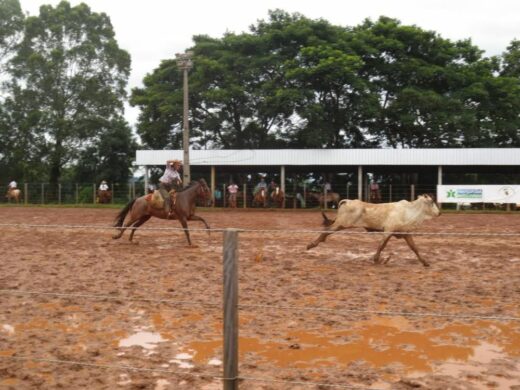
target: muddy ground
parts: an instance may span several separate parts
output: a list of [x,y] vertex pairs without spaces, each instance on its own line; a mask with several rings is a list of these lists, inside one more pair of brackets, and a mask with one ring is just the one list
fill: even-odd
[[[304,247],[316,233],[278,232],[241,232],[239,240],[240,270],[240,363],[241,389],[321,389],[348,388],[395,389],[520,389],[520,236],[419,236],[414,240],[432,267],[424,268],[401,240],[391,240],[383,255],[391,257],[387,266],[375,266],[370,260],[380,236],[369,235],[337,235],[308,252]],[[111,240],[112,230],[73,228],[0,226],[0,389],[220,389],[222,372],[222,232],[191,232],[195,247],[188,247],[181,231],[142,231],[135,234],[139,244],[129,244],[126,233],[122,240]],[[236,227],[246,229],[320,229],[321,215],[316,211],[234,211],[207,211],[199,213],[215,228]],[[118,211],[114,209],[88,209],[0,207],[0,222],[60,225],[109,225]],[[445,214],[424,224],[421,231],[463,233],[520,233],[520,214]],[[152,219],[144,227],[179,227],[177,222]],[[408,316],[409,312],[438,315]],[[512,317],[508,320],[495,320],[488,317]],[[189,226],[201,228],[196,221]]]

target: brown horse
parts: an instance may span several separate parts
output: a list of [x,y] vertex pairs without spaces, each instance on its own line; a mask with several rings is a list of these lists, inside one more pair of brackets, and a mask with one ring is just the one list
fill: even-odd
[[259,206],[266,207],[267,203],[267,190],[264,188],[260,188],[255,194],[252,202],[252,206],[254,207]]
[[[142,225],[152,217],[167,219],[167,214],[163,208],[158,208],[152,207],[150,200],[149,202],[150,195],[144,195],[129,202],[119,213],[116,218],[114,226],[119,228],[119,233],[113,236],[112,239],[119,239],[123,234],[126,229],[130,227],[132,229],[129,240],[132,241],[136,228]],[[178,219],[184,229],[189,246],[191,243],[187,221],[202,221],[207,229],[211,228],[202,217],[195,215],[195,211],[196,201],[198,197],[203,198],[207,203],[211,197],[211,192],[203,178],[199,180],[192,182],[189,186],[177,192],[175,207],[174,206],[175,215],[174,219]],[[129,213],[129,217],[126,224],[124,224],[125,218]]]
[[271,192],[270,197],[271,202],[279,208],[282,208],[284,202],[285,196],[284,191],[278,186]]
[[108,190],[98,190],[97,193],[97,202],[101,204],[103,204],[110,203],[110,202],[112,198],[112,191]]
[[21,194],[21,190],[16,188],[9,188],[5,197],[6,197],[8,201],[13,200],[17,203],[21,202],[20,201]]
[[327,192],[326,197],[324,193],[318,192],[309,192],[308,194],[319,202],[320,207],[324,207],[326,202],[328,207],[329,206],[333,205],[337,207],[338,204],[340,200],[340,196],[338,193],[332,192]]

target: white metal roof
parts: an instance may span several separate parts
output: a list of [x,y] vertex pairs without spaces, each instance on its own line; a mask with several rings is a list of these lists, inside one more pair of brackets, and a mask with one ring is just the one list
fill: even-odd
[[[477,165],[486,166],[520,166],[520,148],[461,148],[457,149],[271,149],[239,150],[190,150],[190,164],[197,166],[299,166],[324,166],[328,165],[363,166],[377,165],[442,166],[454,165],[463,166]],[[137,150],[136,155],[136,165],[163,165],[168,159],[183,159],[183,150]]]

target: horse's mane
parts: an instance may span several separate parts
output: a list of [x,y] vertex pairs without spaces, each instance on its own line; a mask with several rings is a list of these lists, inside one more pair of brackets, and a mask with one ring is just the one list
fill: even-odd
[[197,180],[193,180],[195,181],[192,181],[188,184],[189,185],[177,191],[179,192],[183,192],[198,184],[202,184]]

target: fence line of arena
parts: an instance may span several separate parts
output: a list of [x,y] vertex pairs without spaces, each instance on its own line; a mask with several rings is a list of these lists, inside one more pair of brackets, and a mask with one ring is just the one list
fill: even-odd
[[[129,183],[109,183],[109,196],[101,195],[98,191],[98,186],[94,183],[60,183],[56,184],[44,183],[22,183],[19,187],[21,194],[20,202],[26,205],[85,205],[102,203],[119,205],[124,204],[135,198],[149,193],[143,182],[133,182]],[[240,186],[236,207],[242,209],[270,207],[289,209],[310,209],[320,207],[327,209],[336,207],[337,201],[329,200],[339,195],[340,199],[351,199],[358,198],[359,194],[357,184],[352,184],[339,185],[327,191],[318,186],[294,185],[287,183],[282,204],[273,200],[268,197],[264,205],[253,204],[254,184],[244,184]],[[381,184],[375,199],[372,197],[373,193],[368,185],[363,187],[361,199],[368,202],[391,202],[403,199],[414,200],[419,194],[436,194],[436,186],[432,185],[412,184]],[[211,208],[230,208],[230,201],[226,184],[219,184],[214,187],[211,197]],[[484,203],[477,204],[444,204],[442,208],[499,209],[510,210],[520,209],[517,205]],[[0,193],[7,193],[7,186],[0,186]]]
[[[307,381],[296,381],[240,375],[238,356],[238,331],[239,327],[238,316],[239,310],[266,310],[287,311],[296,310],[311,313],[323,313],[346,316],[359,315],[373,315],[422,318],[427,317],[467,320],[520,321],[518,316],[454,313],[397,311],[358,309],[340,309],[283,305],[259,304],[241,304],[238,300],[238,235],[246,233],[297,234],[309,234],[330,232],[326,230],[255,229],[225,229],[219,228],[208,231],[224,233],[223,248],[223,279],[224,294],[223,305],[224,355],[222,376],[203,373],[193,373],[177,370],[145,368],[122,365],[109,365],[76,361],[27,356],[0,355],[1,360],[31,361],[54,364],[105,369],[148,372],[222,380],[224,390],[237,390],[239,381],[250,381],[290,385],[313,386],[325,388],[338,388],[356,390],[365,390],[369,388],[343,384],[336,384]],[[32,291],[1,289],[0,295],[22,295],[52,297],[59,299],[82,299],[112,301],[116,303],[129,302],[140,302],[148,304],[161,304],[210,308],[220,308],[222,304],[207,302],[110,295],[66,293],[43,291]],[[96,225],[19,224],[18,224],[0,224],[0,228],[14,228],[86,229],[93,230],[120,229],[112,226]],[[481,233],[425,232],[411,232],[406,234],[436,236],[520,236],[520,232]],[[392,234],[392,232],[374,232],[342,231],[334,234],[372,235],[377,234]],[[162,228],[140,228],[140,230],[161,231],[183,231],[183,228],[166,227]],[[194,231],[205,232],[209,229],[188,229]]]
[[[334,231],[323,229],[262,229],[236,228],[235,230],[241,233],[291,234],[312,234],[331,233],[335,235],[386,235],[390,234],[403,235],[426,236],[449,236],[488,237],[499,236],[510,237],[520,236],[520,232],[423,232],[419,231],[407,232],[375,231],[366,231],[346,230]],[[128,230],[151,231],[170,231],[211,232],[217,232],[221,233],[229,229],[227,228],[193,228],[171,227],[116,227],[108,225],[74,225],[42,224],[6,223],[0,223],[0,227],[27,228],[60,229],[83,230],[119,230],[124,229]]]

